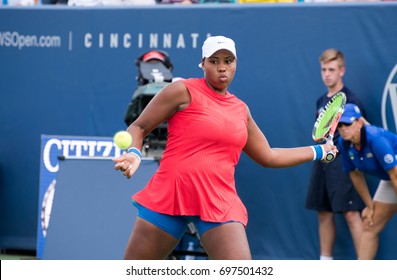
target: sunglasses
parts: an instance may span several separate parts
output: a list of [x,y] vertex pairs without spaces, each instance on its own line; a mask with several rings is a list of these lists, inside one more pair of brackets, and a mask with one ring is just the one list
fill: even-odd
[[342,127],[343,126],[347,126],[348,127],[352,125],[353,123],[354,122],[350,123],[345,123],[342,122],[338,123],[338,128]]

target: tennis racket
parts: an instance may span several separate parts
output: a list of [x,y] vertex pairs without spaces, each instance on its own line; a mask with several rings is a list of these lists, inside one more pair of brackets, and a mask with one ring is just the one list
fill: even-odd
[[[343,92],[339,92],[332,97],[332,98],[326,105],[323,110],[319,115],[316,120],[313,130],[312,135],[313,140],[317,142],[321,142],[326,141],[327,145],[328,144],[334,145],[333,140],[334,134],[341,116],[342,116],[346,102],[346,96]],[[324,159],[325,162],[330,162],[334,159],[336,155],[330,150],[326,155]]]

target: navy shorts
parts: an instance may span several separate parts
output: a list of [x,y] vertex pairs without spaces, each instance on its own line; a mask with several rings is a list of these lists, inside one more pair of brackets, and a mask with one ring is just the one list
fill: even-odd
[[215,227],[235,221],[221,222],[209,222],[201,220],[199,216],[176,216],[164,214],[153,211],[134,201],[133,200],[133,204],[138,210],[137,216],[149,222],[163,230],[177,239],[181,239],[185,233],[187,229],[188,224],[192,222],[195,226],[200,236],[207,231]]
[[353,185],[348,174],[343,171],[341,157],[337,156],[333,162],[325,163],[318,161],[314,162],[312,170],[311,179],[308,190],[306,201],[306,208],[313,210],[339,213],[348,211],[363,210],[364,205]]

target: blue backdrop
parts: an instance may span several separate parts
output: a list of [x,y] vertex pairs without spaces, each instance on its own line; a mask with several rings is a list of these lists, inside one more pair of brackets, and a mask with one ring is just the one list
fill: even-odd
[[[78,8],[66,7],[0,8],[0,132],[1,138],[0,161],[0,248],[35,249],[38,199],[40,155],[40,134],[62,135],[111,136],[116,131],[125,128],[124,115],[136,85],[134,59],[153,47],[168,51],[174,66],[174,76],[187,77],[203,75],[197,66],[201,56],[201,45],[208,34],[230,36],[237,42],[238,70],[230,90],[245,101],[272,146],[285,147],[312,144],[311,134],[316,98],[325,92],[321,79],[318,58],[323,50],[330,47],[339,48],[345,53],[347,60],[346,84],[362,97],[372,124],[382,125],[382,112],[385,117],[384,121],[392,123],[389,128],[394,131],[393,112],[394,107],[389,95],[395,92],[396,79],[393,70],[397,62],[397,3],[341,4],[298,4],[268,5],[204,5],[184,7],[162,7]],[[318,255],[317,213],[303,209],[310,172],[311,163],[292,168],[275,170],[260,168],[243,155],[236,172],[238,190],[249,211],[249,224],[247,230],[254,259],[316,259]],[[379,258],[397,260],[396,241],[397,226],[394,219],[382,236]],[[335,257],[345,259],[355,258],[350,236],[343,221],[338,217],[338,236]]]

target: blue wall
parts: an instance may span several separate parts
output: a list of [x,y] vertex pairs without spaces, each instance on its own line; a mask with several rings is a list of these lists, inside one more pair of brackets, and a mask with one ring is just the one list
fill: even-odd
[[[382,98],[388,77],[397,62],[397,4],[389,3],[364,4],[320,4],[234,5],[175,7],[122,8],[92,9],[64,7],[0,8],[0,147],[0,248],[35,249],[39,182],[40,134],[63,135],[110,136],[116,131],[125,128],[123,120],[126,109],[136,86],[134,58],[151,48],[163,49],[170,53],[175,68],[174,75],[184,77],[203,76],[197,65],[200,60],[202,43],[208,34],[229,36],[236,40],[238,56],[238,70],[230,90],[243,99],[249,105],[253,115],[273,146],[286,147],[312,144],[311,134],[316,98],[326,91],[321,80],[318,58],[323,50],[330,47],[340,48],[347,57],[346,84],[362,97],[372,123],[382,125],[381,112]],[[243,156],[237,170],[238,190],[249,211],[248,233],[254,257],[258,259],[316,259],[318,254],[318,242],[316,213],[303,208],[310,172],[311,163],[294,168],[275,170],[261,168]],[[351,241],[345,225],[339,216],[339,233],[335,257],[346,259],[354,258]],[[397,234],[397,226],[394,220],[382,238],[379,258],[397,259],[396,242],[390,236]],[[35,38],[40,39],[35,47]]]

